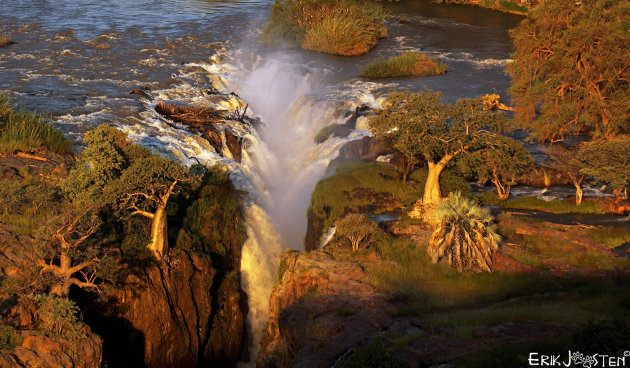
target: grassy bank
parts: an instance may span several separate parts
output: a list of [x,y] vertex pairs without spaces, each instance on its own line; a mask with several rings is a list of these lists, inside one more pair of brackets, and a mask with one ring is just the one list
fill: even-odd
[[24,110],[15,110],[11,105],[9,99],[5,96],[0,94],[0,153],[13,153],[19,151],[27,151],[43,147],[59,153],[68,153],[72,152],[72,142],[64,137],[62,133],[51,125],[43,116]]
[[461,4],[466,5],[475,5],[477,6],[505,12],[523,15],[527,14],[529,10],[528,6],[518,1],[498,0],[480,0],[476,1],[472,0],[433,0],[437,3]]
[[349,56],[365,54],[376,45],[378,39],[387,36],[385,21],[387,14],[381,5],[370,2],[363,2],[352,0],[306,0],[298,1],[286,0],[276,2],[272,7],[270,18],[262,33],[262,41],[271,46],[278,46],[284,43],[291,46],[299,46],[303,49],[340,55]]
[[535,197],[521,197],[510,199],[506,201],[499,200],[495,192],[486,192],[476,196],[484,205],[497,205],[502,208],[509,209],[531,210],[551,213],[556,214],[569,214],[573,213],[592,214],[603,214],[607,212],[599,206],[597,201],[587,199],[579,206],[574,203],[567,200],[545,200]]
[[393,56],[385,60],[382,60],[371,63],[361,70],[361,78],[381,78],[394,77],[417,76],[426,76],[445,73],[446,69],[445,64],[438,62],[433,58],[423,53],[415,51],[409,51],[396,56]]
[[[399,179],[399,173],[393,165],[384,163],[350,162],[339,166],[335,175],[325,178],[318,183],[312,195],[309,210],[316,214],[323,222],[324,229],[328,229],[336,219],[346,213],[366,211],[374,213],[393,211],[399,208],[408,208],[423,195],[427,174],[426,170],[422,169],[414,171],[410,176],[407,183],[402,183]],[[467,193],[471,192],[469,184],[459,176],[447,171],[441,177],[442,190],[445,195],[452,191],[457,190]]]

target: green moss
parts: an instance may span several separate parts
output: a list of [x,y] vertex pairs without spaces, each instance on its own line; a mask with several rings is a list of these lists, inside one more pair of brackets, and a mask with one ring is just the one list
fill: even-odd
[[182,199],[182,205],[186,207],[182,226],[177,235],[176,248],[194,250],[212,254],[230,262],[236,261],[238,243],[244,243],[246,231],[241,213],[236,190],[229,179],[226,172],[216,166],[205,176],[199,189],[193,194],[191,200]]
[[361,70],[361,78],[385,78],[394,77],[417,76],[426,76],[445,73],[446,69],[445,64],[438,62],[433,58],[423,53],[414,51],[410,51],[389,58],[385,60],[380,60],[369,64]]
[[72,153],[73,143],[64,137],[62,133],[51,125],[44,117],[25,110],[14,110],[10,104],[9,99],[4,95],[0,93],[0,153],[13,153],[19,151],[27,151],[43,147],[59,153]]

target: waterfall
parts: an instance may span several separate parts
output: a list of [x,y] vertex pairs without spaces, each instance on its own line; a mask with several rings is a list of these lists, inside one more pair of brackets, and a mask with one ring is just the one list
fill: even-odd
[[[248,238],[243,246],[241,264],[242,286],[248,297],[249,311],[247,322],[250,339],[249,353],[252,361],[246,365],[254,364],[269,310],[269,297],[276,279],[277,262],[285,249],[302,249],[307,225],[306,212],[314,186],[323,176],[331,160],[335,158],[343,144],[366,135],[366,131],[356,130],[344,138],[332,137],[319,144],[315,144],[315,136],[327,125],[345,123],[346,114],[362,103],[377,107],[381,101],[374,98],[371,91],[383,86],[379,84],[353,81],[340,85],[326,85],[327,70],[315,68],[286,53],[258,56],[235,49],[220,51],[207,63],[192,63],[184,65],[179,76],[184,82],[174,88],[158,91],[153,101],[148,101],[141,120],[136,123],[120,125],[132,139],[171,155],[189,165],[199,161],[207,165],[219,163],[229,168],[231,178],[236,188],[249,193],[243,203]],[[232,109],[237,105],[248,104],[247,116],[259,118],[262,123],[258,126],[230,126],[231,131],[243,138],[243,158],[240,164],[219,154],[202,138],[183,130],[173,128],[153,110],[161,99],[180,101],[185,104],[202,105],[220,109]],[[221,99],[209,98],[199,93],[200,86],[209,85],[223,93]],[[229,96],[234,91],[239,97]]]
[[319,145],[315,143],[315,136],[324,127],[342,120],[340,104],[325,98],[326,89],[322,82],[325,76],[321,71],[313,71],[294,61],[288,55],[275,54],[254,65],[239,78],[227,79],[228,86],[235,91],[249,106],[251,113],[259,117],[264,124],[259,128],[260,139],[248,147],[247,159],[243,163],[260,178],[257,199],[261,206],[251,205],[247,213],[248,233],[249,237],[244,247],[241,264],[244,290],[248,293],[250,311],[247,324],[252,337],[251,356],[256,357],[263,328],[268,319],[270,293],[276,278],[277,261],[282,251],[289,248],[302,249],[307,225],[306,212],[313,189],[340,148],[348,139],[330,139]]

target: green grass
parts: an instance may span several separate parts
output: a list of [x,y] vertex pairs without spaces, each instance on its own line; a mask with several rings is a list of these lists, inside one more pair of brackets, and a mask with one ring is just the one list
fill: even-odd
[[0,94],[0,153],[14,153],[20,151],[27,151],[43,147],[59,153],[72,153],[73,142],[64,137],[62,133],[51,125],[49,121],[42,116],[25,110],[17,110],[13,109],[8,98],[4,95]]
[[543,288],[553,288],[557,285],[555,280],[548,275],[492,273],[460,273],[447,265],[439,264],[432,264],[424,246],[414,244],[410,240],[390,238],[379,241],[378,251],[384,259],[395,262],[395,266],[388,264],[372,266],[368,269],[369,273],[368,281],[380,290],[389,293],[401,293],[412,296],[416,302],[411,304],[400,313],[418,313],[473,306],[497,300],[504,300],[508,298],[534,292]]
[[306,0],[296,1],[287,0],[276,2],[272,7],[269,20],[263,31],[261,40],[271,46],[278,46],[283,43],[293,46],[299,46],[303,49],[340,55],[349,56],[365,54],[376,45],[378,39],[386,36],[387,32],[385,21],[387,14],[380,4],[351,0]]
[[616,228],[607,227],[603,228],[599,228],[589,229],[586,233],[586,235],[594,240],[599,243],[607,246],[611,248],[614,248],[624,244],[630,242],[630,233],[627,229],[621,228]]
[[446,69],[445,64],[438,62],[430,56],[421,52],[409,51],[389,58],[385,60],[380,60],[369,64],[361,70],[361,78],[380,78],[414,76],[426,76],[445,73]]
[[[358,212],[374,205],[374,200],[360,196],[353,197],[349,194],[356,188],[370,188],[379,193],[388,193],[402,208],[408,208],[422,196],[427,174],[424,169],[414,171],[410,176],[407,183],[402,183],[399,179],[399,173],[393,165],[382,163],[352,162],[341,164],[337,169],[336,174],[320,181],[313,192],[309,209],[323,221],[323,229],[328,229],[337,218],[347,213]],[[450,191],[459,190],[465,193],[470,193],[470,185],[460,177],[446,170],[441,176],[442,194],[447,195]],[[392,207],[379,207],[376,212],[384,212],[396,210]]]
[[500,0],[500,9],[506,11],[510,11],[522,13],[526,13],[528,12],[528,8],[526,6],[522,6],[517,4],[510,1],[506,1],[502,0],[501,2]]
[[478,200],[487,205],[498,205],[502,208],[511,209],[515,209],[532,210],[557,214],[568,214],[572,213],[593,214],[604,214],[607,212],[600,207],[596,201],[586,200],[579,206],[574,203],[564,200],[552,200],[548,201],[535,197],[521,197],[510,199],[506,201],[500,201],[497,197],[495,192],[485,192],[476,196]]

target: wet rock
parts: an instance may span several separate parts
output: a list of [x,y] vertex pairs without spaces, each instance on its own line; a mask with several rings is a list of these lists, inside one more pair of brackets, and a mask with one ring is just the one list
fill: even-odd
[[346,161],[367,160],[371,161],[376,160],[379,156],[390,153],[385,141],[383,138],[363,137],[363,138],[346,143],[340,150],[338,157],[330,163],[329,168],[334,167],[341,163]]
[[226,145],[232,156],[235,161],[241,162],[242,158],[241,138],[237,136],[227,129],[225,132]]
[[149,98],[150,97],[148,93],[146,91],[139,89],[134,89],[128,94],[139,95]]
[[223,145],[221,137],[216,131],[216,130],[210,127],[203,133],[202,137],[208,141],[215,150],[216,152],[220,154],[222,153]]

